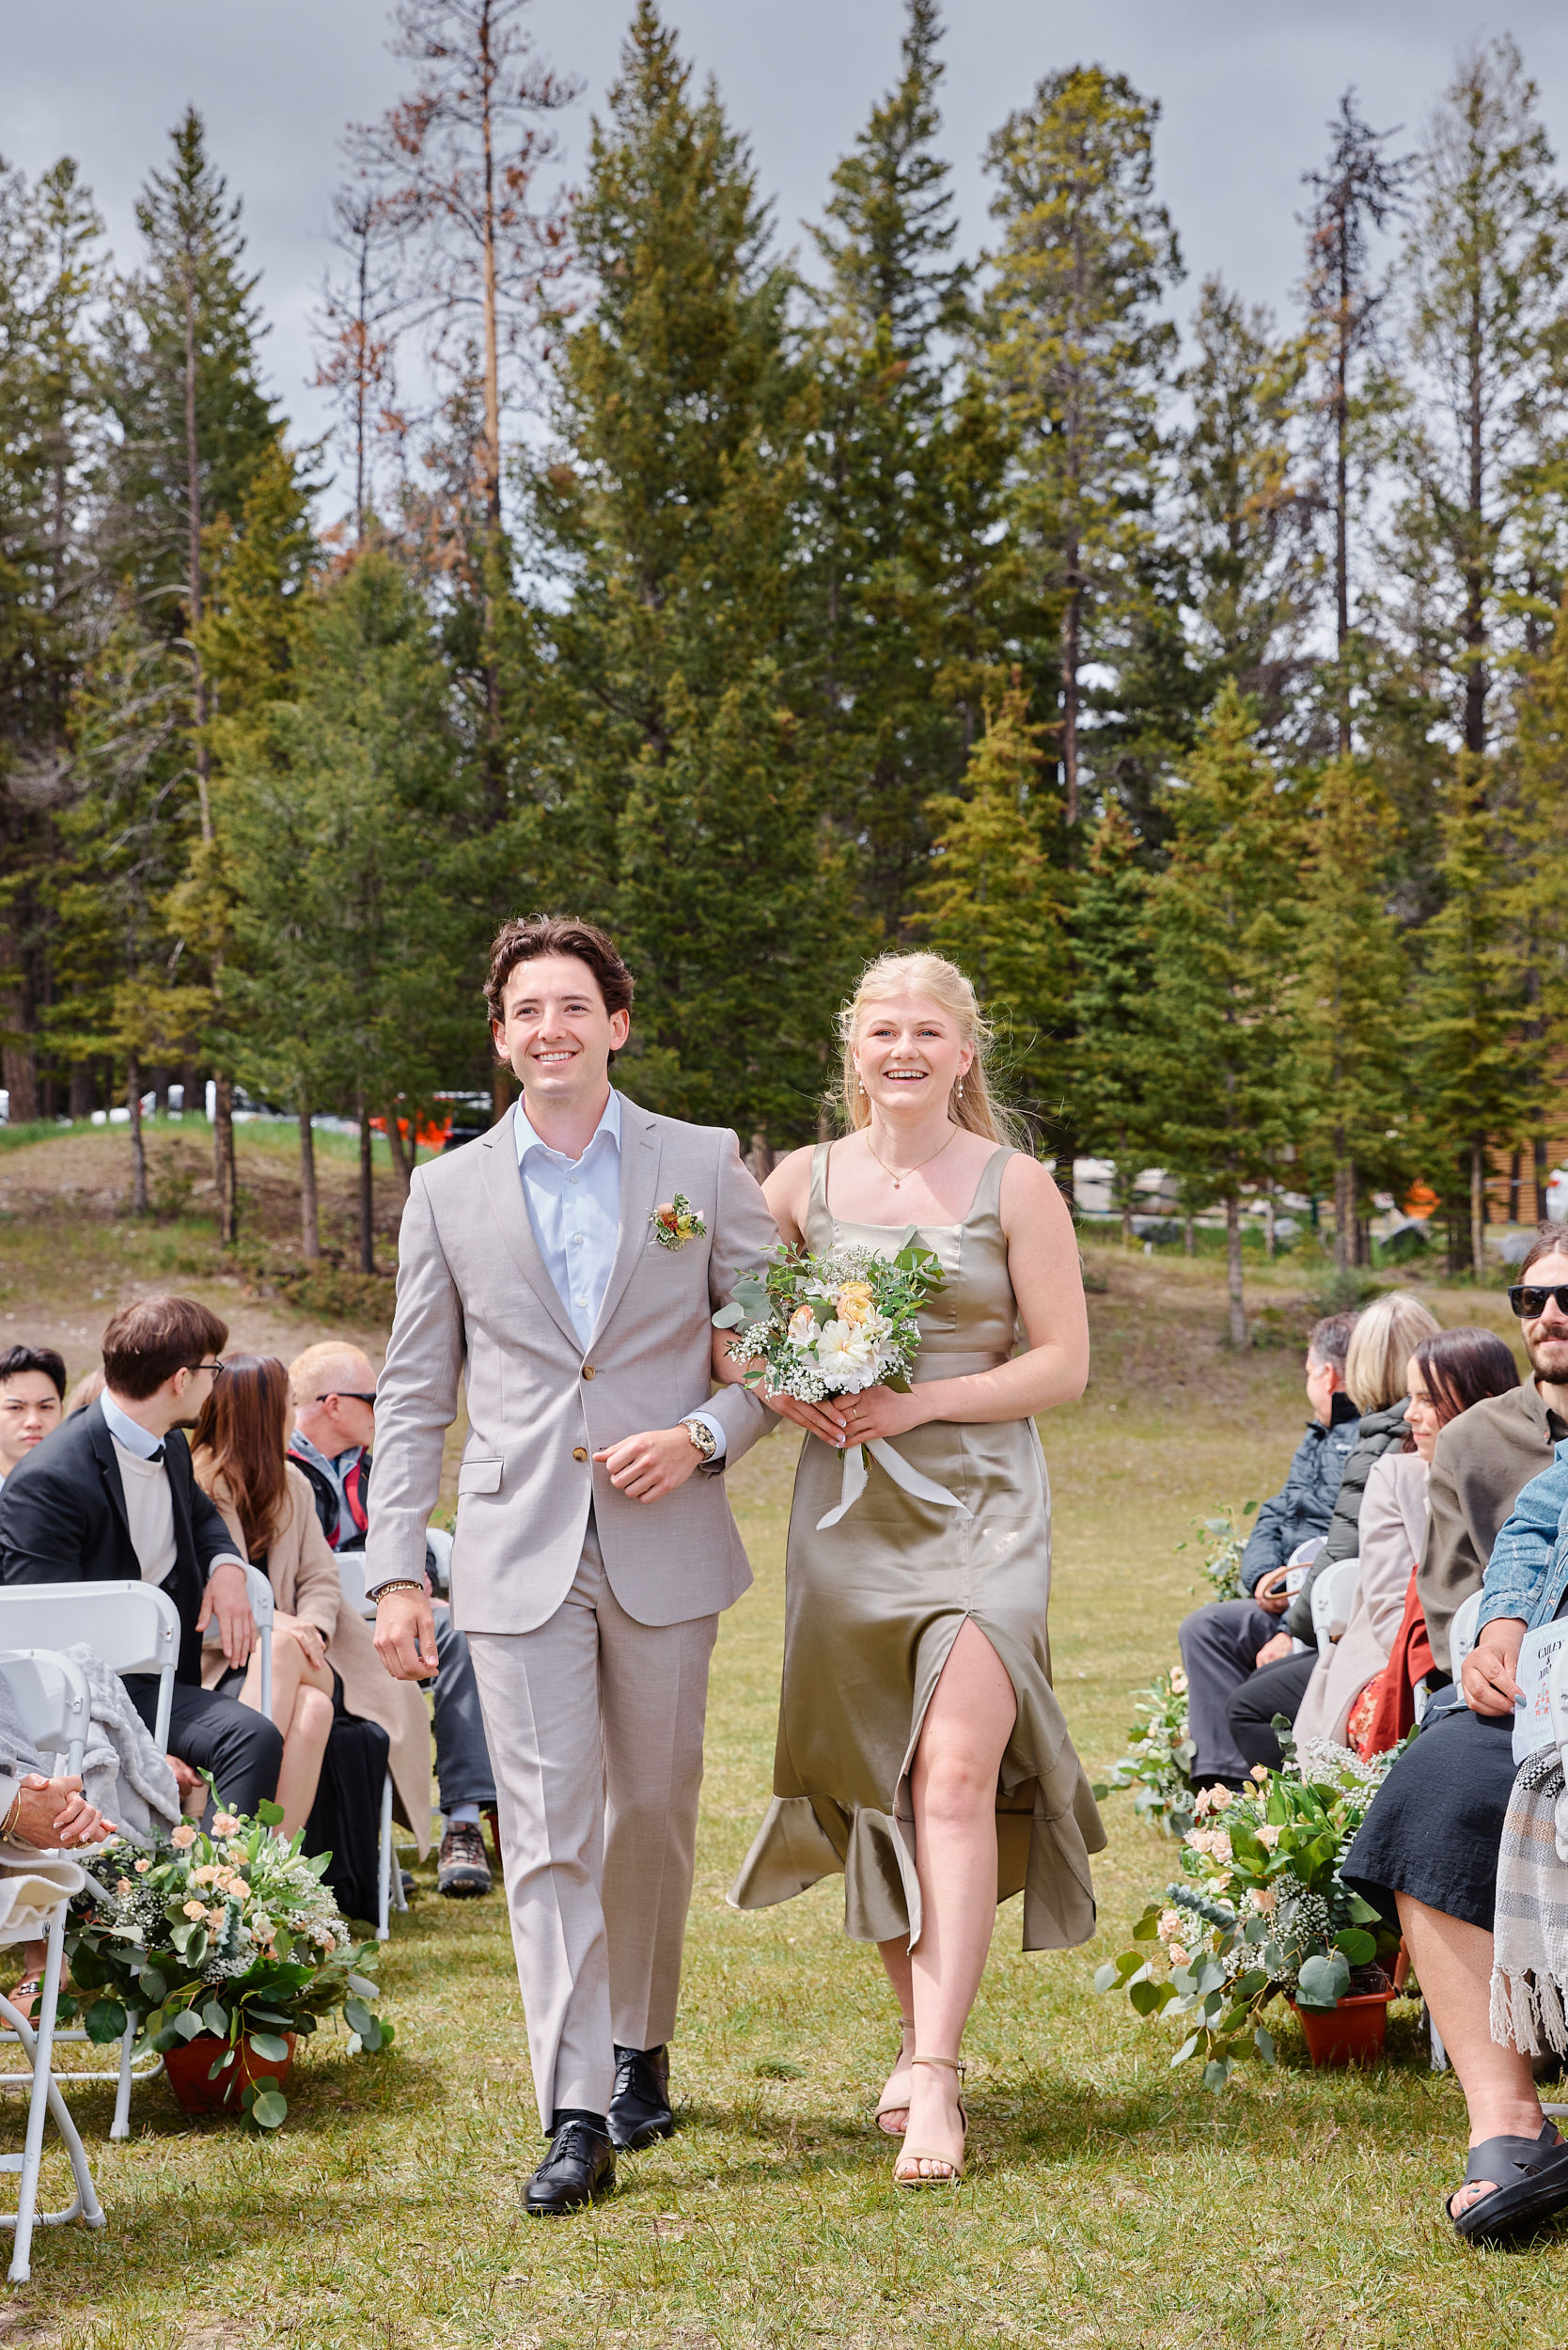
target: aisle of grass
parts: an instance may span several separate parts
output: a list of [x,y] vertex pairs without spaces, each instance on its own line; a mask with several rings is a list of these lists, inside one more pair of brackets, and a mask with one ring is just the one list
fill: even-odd
[[[1168,2064],[1173,2035],[1094,1997],[1090,1978],[1171,1856],[1111,1800],[1111,1848],[1095,1868],[1105,1930],[1099,1949],[1023,1958],[1016,1904],[1004,1911],[970,2036],[973,2170],[958,2193],[896,2196],[870,2112],[892,2046],[892,2012],[870,1954],[843,1941],[838,1883],[765,1916],[738,1916],[722,1896],[767,1799],[777,1669],[791,1441],[782,1435],[752,1453],[733,1480],[758,1586],[725,1620],[715,1664],[700,1851],[675,2081],[683,2124],[673,2142],[624,2162],[615,2201],[565,2223],[525,2223],[516,2197],[540,2151],[501,1904],[440,1904],[427,1878],[411,1917],[397,1921],[385,1968],[399,2046],[381,2062],[309,2058],[280,2138],[259,2144],[225,2124],[186,2125],[161,2084],[137,2095],[132,2144],[107,2145],[108,2094],[78,2094],[110,2229],[39,2241],[33,2282],[0,2309],[0,2339],[79,2350],[413,2350],[414,2345],[701,2345],[1078,2343],[1377,2350],[1456,2341],[1555,2342],[1562,2253],[1550,2242],[1501,2259],[1461,2248],[1436,2212],[1463,2135],[1456,2087],[1426,2072],[1413,2010],[1396,2010],[1391,2064],[1372,2076],[1313,2076],[1287,2028],[1282,2070],[1215,2100]],[[1254,1497],[1275,1482],[1302,1418],[1297,1358],[1282,1349],[1234,1358],[1218,1346],[1221,1297],[1213,1269],[1109,1257],[1109,1290],[1092,1298],[1097,1366],[1089,1397],[1044,1428],[1058,1506],[1053,1634],[1058,1687],[1091,1770],[1112,1759],[1130,1716],[1128,1692],[1168,1653],[1195,1570],[1173,1551],[1193,1515],[1223,1496]],[[1446,1298],[1444,1320],[1468,1319],[1474,1301]]]

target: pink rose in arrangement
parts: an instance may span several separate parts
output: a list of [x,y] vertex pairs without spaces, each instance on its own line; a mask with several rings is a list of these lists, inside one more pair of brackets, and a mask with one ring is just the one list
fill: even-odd
[[189,1822],[183,1821],[172,1831],[170,1841],[176,1847],[182,1850],[188,1849],[196,1841],[196,1830]]

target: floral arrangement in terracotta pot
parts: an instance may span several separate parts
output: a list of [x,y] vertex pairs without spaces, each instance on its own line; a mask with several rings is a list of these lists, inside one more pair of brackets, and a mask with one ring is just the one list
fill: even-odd
[[375,1942],[355,1943],[321,1876],[331,1856],[305,1856],[300,1835],[286,1842],[274,1833],[283,1812],[265,1802],[255,1819],[219,1810],[207,1833],[186,1822],[143,1844],[117,1838],[82,1858],[93,1885],[75,1904],[66,1938],[73,1983],[88,1999],[77,2002],[89,2038],[105,2044],[120,2038],[133,2013],[139,2019],[135,2047],[164,2054],[172,2086],[190,2110],[238,2109],[263,2129],[277,2128],[289,2110],[282,2090],[297,2037],[314,2032],[323,2017],[340,2016],[350,2055],[389,2045],[395,2029],[369,2011],[380,1988],[370,1976],[380,1955]]
[[1182,1838],[1183,1876],[1149,1905],[1132,1932],[1136,1947],[1097,1970],[1097,1990],[1124,1990],[1140,2016],[1169,2013],[1188,2029],[1172,2064],[1200,2057],[1206,2087],[1222,2089],[1238,2060],[1255,2056],[1273,2065],[1276,2046],[1262,2018],[1269,2001],[1286,1995],[1304,2025],[1314,2063],[1340,2063],[1380,2055],[1397,1938],[1341,1877],[1341,1862],[1398,1749],[1368,1762],[1337,1747],[1311,1741],[1297,1753],[1284,1730],[1285,1767],[1277,1774],[1257,1765],[1248,1790],[1206,1789],[1194,1799],[1195,1823]]

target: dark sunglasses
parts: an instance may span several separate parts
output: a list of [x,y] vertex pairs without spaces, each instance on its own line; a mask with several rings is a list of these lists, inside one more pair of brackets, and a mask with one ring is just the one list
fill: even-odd
[[362,1391],[343,1390],[335,1390],[314,1398],[317,1402],[323,1402],[332,1400],[334,1396],[349,1400],[358,1400],[372,1407],[377,1402],[377,1397],[374,1392],[367,1393]]
[[1568,1283],[1543,1287],[1527,1284],[1513,1285],[1507,1292],[1511,1311],[1522,1319],[1533,1319],[1543,1314],[1549,1300],[1555,1302],[1560,1314],[1568,1317]]

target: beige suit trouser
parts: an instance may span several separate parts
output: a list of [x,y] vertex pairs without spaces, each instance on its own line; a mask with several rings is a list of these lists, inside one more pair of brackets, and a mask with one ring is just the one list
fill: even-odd
[[615,2046],[656,2048],[674,2035],[684,1931],[693,1879],[708,1671],[717,1627],[716,1614],[653,1628],[628,1617],[610,1590],[590,1512],[578,1572],[563,1603],[547,1622],[527,1634],[467,1634],[495,1777],[507,1894],[541,2121],[546,2131],[561,2107],[605,2114],[613,2085]]

